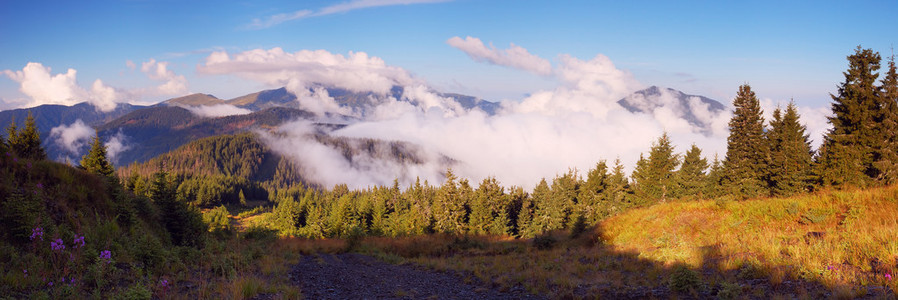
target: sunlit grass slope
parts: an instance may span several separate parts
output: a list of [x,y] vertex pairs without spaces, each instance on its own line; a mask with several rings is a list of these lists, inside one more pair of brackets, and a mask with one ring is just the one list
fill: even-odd
[[736,273],[752,270],[770,278],[771,283],[791,279],[800,279],[819,282],[831,288],[874,285],[890,286],[893,291],[898,287],[893,277],[898,266],[898,186],[860,190],[829,191],[787,198],[772,198],[743,201],[707,201],[666,203],[630,211],[607,220],[601,225],[603,238],[611,249],[636,253],[642,258],[667,264],[684,263],[696,268],[712,268],[724,271],[732,270]]

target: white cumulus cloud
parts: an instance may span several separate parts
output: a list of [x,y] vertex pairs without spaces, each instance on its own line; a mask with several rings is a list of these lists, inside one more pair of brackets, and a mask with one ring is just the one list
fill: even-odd
[[480,62],[486,62],[497,65],[510,67],[527,71],[542,75],[549,75],[553,72],[551,64],[548,60],[529,53],[526,49],[512,43],[508,49],[502,50],[495,48],[492,44],[488,47],[478,38],[468,36],[463,39],[457,36],[447,40],[448,44],[466,53],[470,58]]
[[[130,90],[124,90],[106,85],[101,79],[95,79],[88,89],[79,85],[77,79],[77,70],[70,68],[64,73],[53,74],[51,68],[37,62],[29,62],[21,71],[3,70],[3,74],[20,85],[19,90],[31,100],[22,103],[22,107],[30,107],[48,104],[71,105],[86,101],[94,106],[97,110],[106,112],[114,110],[118,104],[130,100],[136,100],[143,97],[165,95],[179,95],[187,92],[187,79],[182,75],[178,75],[168,69],[168,63],[152,60],[143,63],[141,69],[151,80],[163,82],[159,85],[151,88],[141,88]],[[136,67],[133,62],[127,61],[128,68]]]
[[330,53],[326,50],[287,52],[280,48],[256,49],[232,54],[222,51],[214,52],[207,57],[204,65],[198,66],[198,72],[206,74],[232,74],[264,83],[273,87],[286,87],[288,91],[298,96],[303,107],[315,111],[323,111],[336,108],[332,103],[327,103],[329,96],[309,90],[321,86],[342,88],[356,92],[371,92],[383,95],[389,93],[393,86],[402,86],[419,83],[407,71],[399,67],[389,66],[380,58],[368,56],[365,52],[350,52],[346,55]]
[[62,125],[52,128],[50,134],[50,138],[54,140],[59,145],[71,153],[76,155],[80,153],[81,149],[88,145],[90,138],[95,135],[95,130],[89,126],[85,125],[80,118],[70,125]]
[[128,138],[120,129],[116,134],[109,138],[109,140],[104,144],[106,148],[108,160],[114,164],[117,163],[118,155],[123,152],[130,149],[132,147],[126,143]]

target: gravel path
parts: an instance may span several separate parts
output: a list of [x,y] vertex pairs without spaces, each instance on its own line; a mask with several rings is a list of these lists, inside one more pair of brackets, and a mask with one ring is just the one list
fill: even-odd
[[294,266],[290,273],[293,281],[301,287],[301,292],[306,299],[543,299],[544,297],[530,295],[518,287],[504,293],[484,286],[466,283],[458,276],[448,273],[425,270],[410,264],[398,265],[389,264],[368,256],[352,253],[332,255],[328,254],[303,256],[299,264]]

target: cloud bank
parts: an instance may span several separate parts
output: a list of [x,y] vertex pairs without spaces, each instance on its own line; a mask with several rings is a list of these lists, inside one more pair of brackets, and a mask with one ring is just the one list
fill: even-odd
[[471,58],[476,61],[485,62],[497,65],[510,67],[527,71],[542,75],[549,75],[552,71],[551,63],[547,60],[530,53],[525,49],[512,43],[508,49],[503,50],[497,49],[493,46],[486,47],[480,39],[468,36],[464,39],[457,36],[446,40],[449,45],[464,52]]
[[376,7],[417,4],[447,2],[451,0],[355,0],[353,1],[332,5],[322,8],[317,11],[305,9],[292,12],[272,15],[265,18],[260,18],[253,19],[251,23],[246,26],[246,28],[255,30],[268,28],[285,22],[307,18],[316,17],[340,13],[346,13],[355,10]]
[[[151,80],[163,82],[157,87],[128,90],[123,90],[108,86],[100,79],[95,79],[89,88],[81,87],[77,81],[77,70],[70,68],[64,73],[53,74],[51,68],[37,62],[29,62],[21,71],[3,70],[3,74],[20,85],[19,91],[31,99],[22,103],[21,107],[32,107],[47,104],[72,105],[85,101],[93,105],[97,110],[106,112],[114,110],[119,103],[148,96],[173,95],[183,94],[187,92],[187,79],[182,75],[178,75],[167,69],[168,62],[157,62],[153,59],[143,63],[141,69]],[[129,68],[136,65],[129,61]]]

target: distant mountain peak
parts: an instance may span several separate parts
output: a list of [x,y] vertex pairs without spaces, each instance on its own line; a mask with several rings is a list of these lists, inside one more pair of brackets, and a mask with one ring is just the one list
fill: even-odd
[[[637,91],[616,102],[632,113],[643,113],[652,114],[657,109],[661,107],[667,107],[673,111],[679,117],[700,129],[701,132],[707,135],[712,133],[710,120],[698,116],[707,116],[708,112],[713,115],[717,115],[723,112],[727,109],[723,104],[716,100],[699,95],[690,95],[674,89],[655,86],[651,86],[645,89]],[[699,110],[704,110],[707,112],[699,112]]]
[[214,96],[210,94],[195,93],[186,96],[175,98],[170,99],[164,102],[165,103],[171,105],[183,105],[194,106],[209,105],[224,104],[225,101]]

